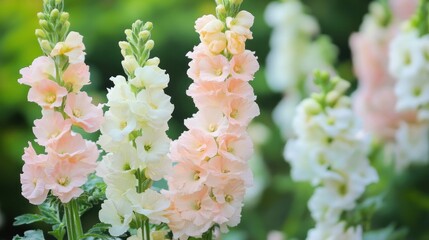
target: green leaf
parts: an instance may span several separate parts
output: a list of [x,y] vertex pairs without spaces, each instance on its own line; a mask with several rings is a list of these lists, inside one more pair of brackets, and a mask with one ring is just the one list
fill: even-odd
[[15,218],[15,222],[12,224],[15,226],[17,226],[25,224],[30,224],[35,222],[44,221],[46,218],[44,216],[37,214],[26,214],[19,216]]
[[23,237],[19,236],[18,235],[14,236],[13,240],[43,240],[45,239],[43,233],[43,231],[39,230],[29,230],[25,232]]
[[89,231],[88,229],[88,233],[102,233],[106,232],[111,225],[109,224],[102,223],[99,223],[95,224]]
[[53,226],[53,230],[48,232],[48,233],[56,238],[56,239],[61,240],[64,238],[66,232],[65,225],[63,224],[57,224]]
[[389,225],[388,227],[382,229],[376,230],[371,231],[364,234],[364,240],[381,240],[379,239],[388,240],[398,240],[405,239],[408,231],[404,228],[396,230],[395,229],[393,225]]
[[61,222],[57,215],[57,208],[55,204],[56,203],[52,203],[46,202],[44,204],[40,205],[39,204],[39,209],[42,215],[45,217],[44,222],[48,224],[54,225],[55,224],[60,224]]
[[83,235],[80,239],[94,238],[98,240],[113,240],[116,238],[111,237],[111,236],[103,234],[91,233],[87,233]]

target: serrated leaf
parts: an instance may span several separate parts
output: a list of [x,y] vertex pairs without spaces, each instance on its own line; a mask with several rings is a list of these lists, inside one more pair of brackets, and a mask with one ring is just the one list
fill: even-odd
[[80,239],[94,238],[98,240],[111,240],[116,239],[108,235],[103,234],[91,233],[86,233],[88,234],[84,234]]
[[19,236],[18,235],[14,236],[13,240],[43,240],[45,239],[43,233],[43,231],[39,230],[29,230],[25,232],[23,237]]
[[108,228],[112,225],[108,224],[102,223],[98,223],[94,225],[88,232],[89,233],[102,233],[108,230]]
[[17,217],[15,217],[15,220],[13,224],[15,226],[17,226],[25,224],[30,224],[35,222],[44,221],[45,219],[45,217],[41,215],[37,214],[25,214]]
[[57,210],[56,210],[54,205],[53,204],[45,203],[41,205],[39,205],[39,209],[42,215],[45,217],[44,222],[48,224],[54,225],[55,224],[60,224],[61,222],[56,213]]

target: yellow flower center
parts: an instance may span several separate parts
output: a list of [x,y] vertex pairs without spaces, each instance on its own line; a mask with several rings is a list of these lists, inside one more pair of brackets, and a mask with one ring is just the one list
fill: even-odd
[[120,129],[122,130],[127,127],[127,122],[126,121],[122,121],[120,124]]
[[82,112],[78,109],[73,109],[73,111],[72,111],[74,116],[78,118],[80,118],[82,116]]
[[70,182],[69,178],[67,177],[62,177],[58,179],[57,182],[59,184],[62,186],[67,186]]
[[234,199],[232,195],[227,194],[225,197],[225,201],[229,203],[231,203]]
[[210,124],[208,128],[209,131],[211,132],[215,132],[217,129],[217,125],[215,124]]
[[54,103],[56,100],[56,95],[54,94],[50,94],[46,96],[45,101],[50,104]]
[[196,171],[193,176],[193,179],[196,181],[198,181],[200,178],[199,174],[201,173],[198,171]]

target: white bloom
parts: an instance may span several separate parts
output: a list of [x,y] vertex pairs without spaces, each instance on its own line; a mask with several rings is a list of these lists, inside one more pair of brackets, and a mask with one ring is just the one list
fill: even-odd
[[164,156],[160,158],[152,161],[148,161],[146,162],[145,175],[155,181],[156,181],[160,180],[166,176],[170,173],[171,173],[172,167],[172,163],[171,161],[168,157]]
[[389,47],[389,70],[392,75],[393,76],[398,79],[405,79],[411,76],[416,75],[424,62],[423,62],[421,57],[418,56],[422,54],[421,53],[419,47],[420,45],[417,31],[411,31],[411,32],[399,34],[393,39]]
[[334,225],[321,223],[316,225],[316,228],[311,229],[308,233],[307,240],[362,240],[363,238],[362,227],[360,226],[355,227],[351,227],[347,229],[344,222],[340,222]]
[[161,90],[167,87],[169,80],[169,76],[164,72],[166,71],[161,69],[157,66],[143,66],[145,67],[140,67],[135,70],[135,78],[131,79],[130,82],[132,85],[140,89],[157,89]]
[[115,77],[111,77],[110,80],[114,82],[114,87],[108,90],[107,96],[108,100],[107,106],[112,107],[124,107],[126,108],[130,101],[134,100],[135,96],[131,89],[126,80],[123,76],[119,76]]
[[129,224],[132,220],[133,213],[131,208],[131,204],[127,201],[123,199],[114,202],[114,201],[108,199],[101,205],[101,209],[99,213],[99,218],[101,222],[107,223],[113,225],[109,229],[109,233],[113,236],[118,236],[126,232],[129,228]]
[[123,198],[126,192],[130,189],[135,189],[137,185],[137,180],[134,174],[130,172],[121,172],[119,173],[112,173],[103,179],[105,182],[107,186],[106,191],[106,197],[115,201],[117,201]]
[[168,121],[171,117],[174,107],[170,102],[171,98],[162,91],[157,91],[143,90],[138,93],[136,97],[136,101],[130,102],[130,109],[135,115],[139,122],[142,126],[149,125],[149,126],[157,129],[164,126]]
[[104,121],[101,127],[101,132],[110,136],[113,140],[117,142],[125,140],[128,140],[128,136],[131,132],[135,130],[137,126],[137,121],[132,113],[126,108],[115,108],[113,112],[111,107],[109,111],[105,112]]
[[402,122],[397,132],[395,137],[396,143],[395,152],[396,150],[396,166],[399,171],[405,168],[414,163],[423,164],[427,163],[427,161],[429,154],[429,127],[425,124],[420,125],[416,124],[411,125],[406,123]]
[[165,211],[170,205],[169,200],[163,195],[151,189],[147,189],[144,193],[138,193],[134,190],[127,191],[127,197],[130,201],[132,203],[132,207],[134,211],[143,215],[149,218],[150,222],[157,224],[161,222],[168,223],[168,219],[165,216],[166,212]]
[[142,136],[138,137],[135,141],[139,158],[141,162],[155,161],[162,158],[168,154],[170,145],[171,140],[170,140],[165,132],[159,131],[149,128],[144,128],[142,134]]
[[293,131],[292,124],[295,114],[296,108],[300,101],[301,100],[298,94],[287,94],[280,102],[275,108],[273,112],[273,119],[277,125],[280,129],[282,134],[285,138],[289,138],[293,136]]

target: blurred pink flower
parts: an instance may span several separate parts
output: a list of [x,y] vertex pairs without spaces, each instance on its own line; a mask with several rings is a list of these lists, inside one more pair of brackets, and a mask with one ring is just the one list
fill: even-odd
[[400,21],[404,20],[408,18],[414,13],[417,8],[419,0],[389,0],[389,3],[391,7],[393,16]]
[[67,96],[66,103],[64,110],[65,112],[70,118],[74,125],[78,126],[82,128],[87,132],[91,133],[99,130],[103,120],[103,116],[102,105],[96,106],[92,104],[92,98],[88,96],[86,92],[80,92],[78,93],[71,93]]

